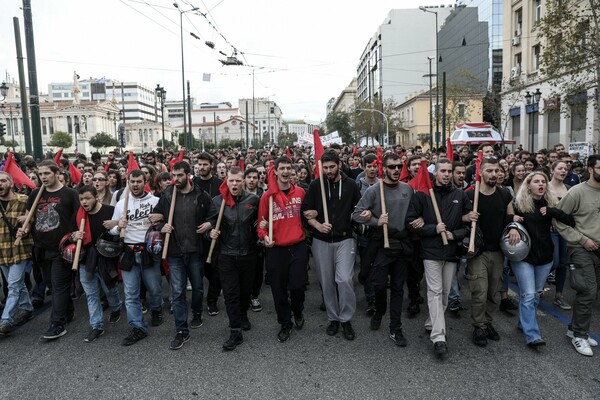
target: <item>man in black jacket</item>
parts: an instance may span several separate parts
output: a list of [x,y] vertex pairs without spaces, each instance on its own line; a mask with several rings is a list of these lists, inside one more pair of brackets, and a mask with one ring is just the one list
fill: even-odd
[[[347,340],[353,340],[356,336],[351,324],[351,320],[356,310],[356,298],[353,286],[353,274],[356,244],[353,235],[351,215],[360,198],[360,191],[355,180],[342,173],[339,156],[334,151],[327,151],[321,157],[323,175],[311,183],[302,205],[302,209],[310,227],[313,236],[312,251],[319,280],[321,287],[329,321],[326,333],[331,336],[335,335],[338,331],[341,322],[344,336]],[[325,205],[323,204],[320,181],[324,178],[325,198]],[[325,223],[324,214],[324,206],[326,206],[329,214],[329,221]]]
[[251,324],[247,317],[257,257],[258,244],[257,228],[259,197],[243,190],[244,175],[240,168],[236,166],[230,169],[226,177],[226,181],[228,192],[225,197],[218,195],[213,200],[213,212],[209,219],[214,227],[217,219],[217,211],[224,200],[226,204],[222,217],[220,230],[212,229],[209,237],[214,240],[218,239],[219,248],[218,255],[218,261],[219,275],[231,332],[229,339],[223,345],[223,349],[227,351],[233,350],[243,342],[242,330],[251,330]]
[[[446,159],[441,159],[436,163],[434,174],[435,178],[434,193],[441,216],[441,222],[438,222],[434,211],[431,196],[419,191],[412,197],[407,217],[407,227],[413,229],[421,238],[420,254],[424,264],[424,271],[427,284],[427,295],[429,315],[424,327],[430,334],[430,338],[434,345],[434,353],[440,358],[447,353],[445,320],[444,314],[448,301],[448,294],[456,269],[458,259],[457,246],[468,233],[464,225],[465,221],[470,218],[470,204],[467,195],[461,190],[452,186],[452,163]],[[422,216],[424,225],[414,228],[410,223]],[[443,234],[449,243],[444,245],[442,239]]]
[[153,212],[161,215],[163,220],[168,220],[175,186],[177,191],[172,224],[163,224],[161,232],[171,234],[167,256],[170,272],[170,284],[176,335],[170,346],[174,350],[181,348],[190,338],[188,324],[188,313],[186,299],[186,287],[189,278],[192,288],[192,296],[191,305],[193,317],[189,327],[194,329],[202,326],[203,269],[204,261],[202,254],[202,234],[211,228],[210,222],[206,222],[212,203],[209,195],[190,180],[191,167],[187,162],[181,161],[174,164],[172,174],[176,185],[169,186]]

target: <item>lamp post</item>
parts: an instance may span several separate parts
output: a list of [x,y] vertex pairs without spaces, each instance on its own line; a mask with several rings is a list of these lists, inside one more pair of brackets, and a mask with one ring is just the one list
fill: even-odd
[[384,148],[387,144],[389,139],[389,123],[388,118],[384,113],[379,110],[375,109],[355,109],[355,111],[363,111],[374,112],[378,113],[382,115],[386,123],[386,135],[384,138],[383,142]]
[[[9,114],[8,113],[9,119],[9,124],[10,124],[9,128],[13,143],[15,142],[15,137],[14,139],[15,131],[13,116],[13,106],[9,102],[8,106]],[[0,109],[2,110],[2,114],[6,116],[7,115],[5,111],[6,110],[6,106],[4,103],[0,105]],[[20,109],[20,104],[16,104],[15,107],[17,113]],[[3,92],[3,96],[6,97],[4,94]]]
[[433,57],[427,57],[429,62],[429,74],[423,77],[429,77],[429,108],[430,112],[429,121],[429,149],[431,150],[433,147],[433,113],[432,90],[432,76],[433,78],[432,69],[432,63]]
[[2,101],[4,101],[8,94],[8,90],[9,88],[7,84],[3,81],[1,86],[0,84],[0,94],[3,98],[2,97]]
[[438,68],[439,58],[438,51],[439,53],[438,40],[438,12],[430,10],[423,6],[420,6],[419,9],[424,12],[428,13],[435,14],[435,47],[436,53],[435,57],[436,61],[436,114],[436,148],[439,147],[439,83],[439,79]]
[[160,99],[161,109],[161,114],[162,136],[162,146],[163,150],[166,150],[165,138],[164,119],[164,104],[166,97],[166,90],[158,84],[157,85],[155,91],[156,92],[156,96]]
[[538,87],[533,94],[528,91],[524,97],[526,101],[526,111],[529,116],[529,130],[530,148],[528,149],[531,153],[535,151],[534,131],[535,119],[539,111],[539,103],[542,94]]
[[[184,52],[183,37],[183,26],[182,17],[184,13],[196,11],[198,10],[198,7],[194,7],[188,10],[182,10],[177,3],[178,2],[173,2],[173,6],[177,9],[180,14],[180,35],[181,57],[181,64],[182,86],[182,103],[183,111],[184,133],[184,144],[186,148],[190,148],[192,146],[188,146],[188,142],[189,138],[186,134],[187,132],[186,115],[185,76]],[[192,136],[191,133],[191,120],[190,123],[190,136]]]

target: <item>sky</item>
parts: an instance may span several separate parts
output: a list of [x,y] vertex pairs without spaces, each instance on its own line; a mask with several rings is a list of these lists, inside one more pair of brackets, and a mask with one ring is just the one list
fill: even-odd
[[[230,102],[236,107],[239,98],[267,97],[281,106],[284,120],[303,119],[316,122],[324,120],[327,100],[339,95],[355,76],[359,59],[368,41],[391,10],[452,3],[429,0],[302,0],[178,0],[179,10],[198,9],[182,14],[185,79],[190,81],[192,97],[198,102]],[[153,88],[159,83],[167,92],[167,100],[182,99],[180,14],[170,0],[31,0],[36,54],[38,86],[41,93],[47,93],[50,82],[71,82],[74,70],[84,79],[104,77],[126,82],[136,81]],[[0,0],[0,56],[1,80],[18,80],[13,21],[13,17],[19,17],[23,53],[26,58],[21,0]],[[243,66],[223,66],[219,60],[236,53]],[[203,74],[211,74],[210,81],[203,81]],[[427,60],[423,61],[423,72],[427,72]],[[214,43],[214,50],[206,45],[206,41]]]

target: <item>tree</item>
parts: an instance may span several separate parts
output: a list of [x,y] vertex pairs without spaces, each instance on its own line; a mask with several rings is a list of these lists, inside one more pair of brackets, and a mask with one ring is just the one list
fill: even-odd
[[178,143],[181,147],[186,145],[186,138],[188,143],[190,143],[190,145],[189,149],[198,148],[200,148],[200,144],[198,140],[194,138],[192,134],[188,132],[184,133],[181,133],[178,137]]
[[231,148],[236,147],[241,148],[243,143],[240,139],[235,140],[229,139],[224,139],[219,142],[219,148],[225,149],[226,148]]
[[73,139],[70,133],[63,132],[59,131],[55,131],[51,136],[51,140],[46,144],[52,147],[67,148],[71,147],[73,143]]
[[[580,93],[598,86],[600,75],[600,54],[598,50],[600,30],[600,0],[563,0],[544,2],[545,8],[545,14],[537,23],[535,29],[541,45],[540,66],[541,75],[549,80],[549,82],[556,90],[553,97],[567,96],[566,102],[570,107],[561,107],[563,112],[570,113],[576,110],[581,110],[584,114],[586,106],[576,107],[583,100],[587,100],[587,94],[581,97]],[[598,100],[593,106],[598,107]]]
[[165,139],[165,144],[163,147],[162,139],[161,139],[157,141],[157,146],[162,148],[168,150],[174,151],[176,146],[174,142]]
[[[5,139],[7,140],[4,140],[3,145],[7,147],[15,148],[15,147],[19,146],[19,143],[15,140],[9,139]],[[5,138],[1,138],[3,139]]]
[[90,145],[98,149],[109,147],[117,147],[119,144],[115,138],[108,134],[104,132],[99,132],[99,133],[91,137],[89,141]]
[[[401,127],[401,122],[395,111],[397,104],[395,100],[391,97],[386,99],[382,102],[378,97],[371,101],[357,102],[355,109],[365,111],[359,111],[354,114],[353,125],[356,136],[355,140],[357,144],[362,137],[375,138],[383,145],[382,138],[385,134],[386,130],[386,119],[388,125],[390,139],[393,141],[397,130]],[[368,110],[377,110],[382,112],[386,118],[377,112]]]
[[298,140],[297,135],[285,132],[283,132],[278,135],[277,142],[279,147],[284,148],[288,146],[293,148],[294,142]]
[[344,143],[353,143],[354,141],[352,135],[351,119],[348,113],[344,112],[332,112],[327,115],[326,122],[328,133],[332,133],[336,130]]

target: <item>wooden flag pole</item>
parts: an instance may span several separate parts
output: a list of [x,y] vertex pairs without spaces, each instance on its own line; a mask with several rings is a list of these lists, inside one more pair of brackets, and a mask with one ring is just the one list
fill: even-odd
[[[172,225],[174,212],[176,201],[176,197],[177,189],[175,185],[173,185],[173,192],[169,213],[168,220],[167,224]],[[163,247],[162,258],[163,260],[166,259],[167,255],[170,238],[171,233],[166,233]]]
[[[122,194],[123,197],[124,195],[124,204],[122,217],[122,221],[127,222],[127,214],[129,195],[129,191],[128,182]],[[124,238],[125,234],[125,229],[127,228],[124,228],[120,230],[120,238]]]
[[[429,188],[429,192],[432,202],[436,219],[438,224],[442,223],[442,219],[434,192],[433,188]],[[447,237],[445,232],[440,232],[442,240],[444,245],[448,245],[448,242]]]
[[323,207],[324,215],[324,223],[329,224],[329,218],[326,200],[324,181],[323,171],[322,164],[321,160],[318,160],[319,182],[320,180],[321,195]]
[[[382,214],[386,214],[387,213],[387,209],[385,201],[384,188],[384,179],[382,178],[378,181],[380,182],[379,189],[380,189],[381,205]],[[389,248],[389,242],[388,225],[387,223],[383,225],[384,244],[384,248]]]
[[[475,253],[475,238],[477,221],[472,221],[471,224],[471,228],[469,244],[468,253],[473,254]],[[479,194],[480,182],[476,180],[473,207],[473,211],[477,212],[478,208]]]
[[[75,255],[72,266],[72,270],[75,271],[79,270],[78,269],[79,262],[79,258],[81,251],[82,243],[82,239],[78,239],[77,241]],[[80,223],[79,230],[81,232],[83,232],[85,228],[85,218],[83,218]]]
[[[222,204],[221,204],[217,220],[216,225],[214,229],[218,231],[220,228],[225,207],[225,199],[222,199]],[[206,263],[211,263],[212,253],[213,252],[216,245],[217,239],[213,238],[211,242],[211,243]]]
[[268,231],[268,235],[271,241],[273,241],[273,212],[274,204],[273,196],[269,196],[269,214]]
[[[39,190],[33,203],[31,209],[30,209],[25,221],[23,224],[23,228],[24,228],[28,227],[32,219],[36,212],[37,206],[44,191],[46,187],[42,185]],[[14,247],[19,245],[21,241],[21,237],[17,237],[14,243]]]

